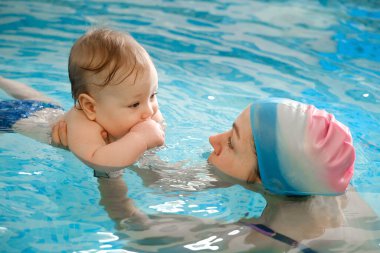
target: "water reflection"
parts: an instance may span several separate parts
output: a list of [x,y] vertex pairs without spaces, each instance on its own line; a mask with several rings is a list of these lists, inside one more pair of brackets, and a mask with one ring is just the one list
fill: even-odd
[[[149,51],[158,68],[160,80],[160,105],[169,124],[167,139],[168,148],[160,153],[161,157],[172,162],[185,159],[193,163],[208,156],[204,152],[208,137],[212,132],[225,130],[238,112],[255,98],[274,96],[285,96],[309,102],[333,112],[352,129],[358,154],[354,185],[379,214],[379,180],[380,136],[376,129],[380,129],[379,114],[379,20],[378,1],[341,0],[333,1],[257,1],[142,1],[45,1],[1,0],[0,5],[0,59],[1,75],[23,80],[68,106],[72,105],[67,76],[67,57],[73,40],[94,24],[104,25],[131,32]],[[109,215],[115,222],[119,239],[105,245],[121,243],[127,248],[141,249],[133,252],[154,251],[154,245],[176,252],[184,252],[184,245],[193,245],[208,238],[223,238],[223,241],[213,242],[220,252],[247,251],[273,244],[286,251],[290,247],[236,222],[247,211],[252,224],[263,224],[294,240],[301,241],[311,247],[328,253],[328,246],[339,251],[379,251],[379,220],[363,201],[354,199],[355,193],[349,193],[342,215],[334,202],[322,199],[302,200],[286,200],[266,197],[269,207],[261,215],[265,201],[253,194],[238,191],[242,203],[235,203],[236,195],[233,191],[205,190],[211,187],[229,187],[220,185],[210,173],[198,168],[179,174],[174,170],[162,171],[161,178],[153,178],[151,171],[155,168],[142,168],[147,175],[142,182],[156,193],[149,195],[144,187],[136,183],[115,196],[102,196],[101,202]],[[0,142],[3,185],[1,193],[5,198],[1,205],[3,216],[9,224],[0,230],[6,241],[5,250],[29,251],[28,246],[33,244],[36,250],[73,250],[69,245],[93,242],[85,234],[95,226],[109,226],[96,206],[97,193],[87,169],[66,154],[17,138],[3,135]],[[176,215],[153,216],[144,212],[152,206],[159,208],[162,203],[171,203],[168,210],[177,209],[191,217]],[[345,218],[341,226],[336,218],[322,215],[330,207]],[[200,218],[202,214],[209,218],[232,221],[227,225]],[[57,239],[57,230],[66,232],[68,224],[74,227]],[[289,208],[277,210],[282,203]],[[187,192],[183,198],[178,192]],[[293,207],[296,215],[289,214]],[[12,177],[15,170],[21,173]],[[306,214],[297,215],[302,210]],[[316,214],[310,210],[320,210]]]
[[141,252],[188,252],[199,251],[238,252],[254,251],[263,252],[282,252],[292,250],[304,252],[342,252],[342,244],[360,250],[377,250],[380,239],[380,233],[379,229],[380,221],[373,211],[359,196],[352,187],[345,195],[333,197],[329,196],[287,197],[271,195],[262,189],[260,185],[244,185],[251,190],[261,194],[265,199],[267,204],[260,217],[242,218],[237,222],[228,223],[220,220],[199,218],[188,215],[169,214],[175,213],[187,203],[183,201],[175,201],[158,206],[153,206],[160,214],[146,215],[135,205],[133,200],[128,197],[128,188],[121,177],[114,179],[98,179],[101,190],[101,202],[108,214],[115,222],[118,231],[112,235],[112,239],[119,237],[124,244],[123,249]]

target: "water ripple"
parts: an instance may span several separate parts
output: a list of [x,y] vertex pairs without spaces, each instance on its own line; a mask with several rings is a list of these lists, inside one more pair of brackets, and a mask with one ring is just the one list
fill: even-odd
[[[259,196],[238,186],[221,189],[206,189],[213,183],[211,174],[206,173],[203,166],[209,150],[208,135],[227,130],[238,113],[255,99],[274,96],[283,96],[314,104],[335,114],[337,118],[351,128],[357,153],[356,172],[353,184],[367,201],[378,211],[380,154],[380,136],[377,131],[380,127],[380,44],[379,9],[376,1],[314,1],[307,4],[303,1],[218,1],[130,1],[106,0],[52,1],[1,0],[0,5],[0,75],[25,82],[61,102],[66,109],[72,106],[67,70],[67,60],[71,44],[89,28],[95,26],[108,26],[130,32],[150,53],[158,69],[160,82],[159,103],[168,124],[166,147],[157,152],[161,159],[174,165],[170,168],[161,167],[162,180],[148,187],[140,177],[132,172],[126,173],[125,178],[129,187],[128,195],[136,201],[136,205],[149,214],[172,212],[198,218],[205,217],[228,221],[235,221],[246,215],[258,217],[266,203]],[[112,233],[115,229],[106,212],[98,205],[99,197],[96,181],[91,175],[91,171],[70,153],[44,145],[14,134],[0,134],[0,194],[3,198],[0,207],[4,223],[0,228],[0,235],[6,243],[4,250],[11,251],[19,244],[18,251],[28,250],[41,252],[64,251],[117,250],[126,246],[153,242],[148,240],[131,240],[129,233]],[[219,237],[211,234],[189,239],[186,245],[190,248],[216,249]],[[173,178],[174,166],[189,170]],[[165,238],[156,238],[160,243],[165,243]],[[158,185],[162,190],[153,191]],[[0,98],[7,98],[2,92]]]

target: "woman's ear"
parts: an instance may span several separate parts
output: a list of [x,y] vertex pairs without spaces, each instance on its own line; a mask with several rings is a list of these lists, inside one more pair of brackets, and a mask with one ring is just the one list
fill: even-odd
[[92,121],[96,119],[96,111],[95,107],[96,103],[95,101],[90,95],[82,93],[82,94],[79,95],[78,100],[80,107],[83,111],[88,119]]

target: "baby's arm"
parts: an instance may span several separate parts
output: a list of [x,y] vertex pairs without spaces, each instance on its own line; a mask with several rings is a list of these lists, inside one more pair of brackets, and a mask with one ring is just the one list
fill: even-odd
[[[55,123],[52,128],[51,134],[52,140],[52,144],[58,147],[63,148],[68,148],[67,133],[67,125],[65,120],[61,118],[61,120]],[[162,129],[165,131],[166,126],[165,121],[159,109],[153,116],[152,119],[161,125]],[[107,139],[108,135],[108,133],[103,129],[104,130],[100,133],[103,139]]]
[[65,118],[67,125],[67,141],[69,149],[85,163],[89,166],[96,170],[108,172],[118,170],[126,167],[136,162],[143,153],[148,149],[158,146],[163,145],[164,141],[164,134],[160,126],[153,120],[147,120],[136,125],[123,137],[109,144],[102,136],[103,128],[95,122],[87,119],[84,114],[74,109],[69,112]]

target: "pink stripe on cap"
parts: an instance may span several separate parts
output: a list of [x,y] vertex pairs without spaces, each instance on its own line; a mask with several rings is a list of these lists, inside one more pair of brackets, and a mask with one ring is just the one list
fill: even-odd
[[355,152],[352,142],[352,138],[348,127],[337,121],[333,115],[326,112],[326,111],[317,109],[313,106],[309,106],[308,110],[308,122],[306,132],[305,134],[307,139],[306,141],[310,144],[310,153],[318,165],[319,169],[318,173],[321,178],[330,188],[332,192],[344,192],[346,189],[353,175],[354,168]]

